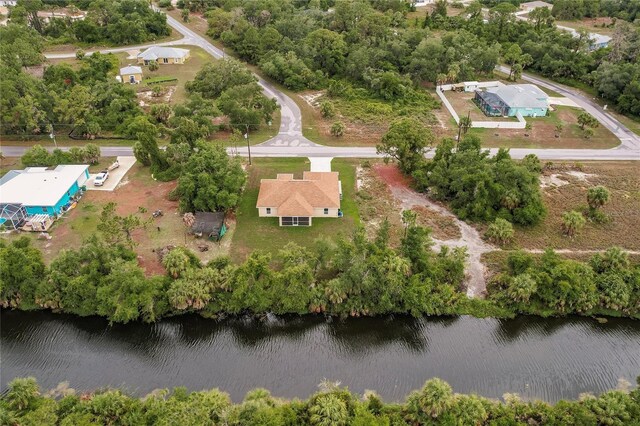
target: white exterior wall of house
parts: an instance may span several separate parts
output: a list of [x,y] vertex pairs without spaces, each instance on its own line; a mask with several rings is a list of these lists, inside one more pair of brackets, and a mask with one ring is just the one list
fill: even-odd
[[[315,208],[312,217],[339,217],[339,208],[328,208],[328,214],[324,214],[324,208]],[[277,208],[274,207],[270,208],[270,214],[267,213],[267,208],[265,207],[258,208],[258,213],[259,217],[279,217],[278,213]]]
[[315,208],[314,211],[313,217],[338,217],[338,208],[329,208],[327,214],[324,214],[324,208]]
[[267,212],[267,208],[265,207],[262,207],[258,208],[259,213],[259,217],[276,217],[278,216],[277,212],[277,208],[273,207],[269,209],[271,209],[271,213],[269,215]]

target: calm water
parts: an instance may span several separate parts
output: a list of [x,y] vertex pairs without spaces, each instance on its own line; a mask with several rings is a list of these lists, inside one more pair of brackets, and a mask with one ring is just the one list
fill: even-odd
[[640,321],[613,319],[604,325],[585,318],[547,319],[523,317],[513,320],[478,319],[470,317],[417,320],[405,317],[349,320],[328,322],[321,318],[271,319],[265,322],[238,320],[218,322],[194,316],[185,316],[151,325],[135,324],[110,327],[103,319],[6,311],[1,313],[1,379],[3,388],[15,376],[35,376],[46,389],[66,380],[79,391],[106,386],[120,386],[141,395],[155,388],[185,386],[193,390],[218,387],[230,393],[234,401],[239,401],[247,390],[257,387],[269,388],[275,396],[306,397],[317,389],[317,384],[325,378],[338,381],[359,393],[367,389],[377,390],[386,400],[402,401],[408,392],[419,387],[429,378],[439,377],[449,382],[457,392],[476,393],[489,397],[499,397],[506,392],[518,392],[524,397],[555,401],[562,398],[574,398],[583,392],[599,392],[615,387],[621,377],[633,383],[640,372]]

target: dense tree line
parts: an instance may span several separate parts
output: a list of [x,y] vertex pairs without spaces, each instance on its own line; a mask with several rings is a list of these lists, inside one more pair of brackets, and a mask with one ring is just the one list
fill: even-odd
[[[0,116],[3,133],[29,136],[69,129],[77,136],[92,139],[101,134],[113,132],[122,133],[132,120],[144,112],[138,107],[134,88],[117,82],[114,77],[117,72],[118,60],[113,54],[103,54],[97,53],[83,58],[80,68],[76,70],[67,64],[51,65],[46,68],[42,79],[34,77],[25,71],[23,66],[32,65],[36,56],[41,57],[38,45],[24,46],[17,38],[15,44],[7,46],[8,52],[16,43],[20,52],[31,52],[22,57],[7,58],[1,54],[5,47],[3,39],[0,61],[2,96],[0,100]],[[0,28],[0,37],[7,33],[30,34],[32,30],[11,24],[5,28]]]
[[78,395],[73,389],[44,396],[34,378],[17,378],[10,382],[8,391],[0,400],[0,420],[4,424],[39,425],[43,426],[108,424],[113,425],[171,425],[178,424],[186,426],[206,425],[255,426],[261,425],[282,426],[352,426],[485,425],[529,425],[538,424],[571,426],[628,425],[640,423],[640,390],[611,390],[597,396],[585,396],[576,401],[560,401],[554,406],[540,401],[524,402],[516,394],[505,394],[504,402],[478,396],[454,393],[449,384],[437,378],[428,380],[422,388],[410,393],[402,403],[385,403],[373,390],[359,396],[335,384],[323,383],[320,390],[305,400],[286,400],[272,396],[266,388],[249,391],[241,403],[233,404],[228,394],[216,389],[191,392],[182,387],[157,391],[140,399],[128,395],[118,389],[109,389]]
[[[633,22],[637,13],[637,2],[566,0],[554,2],[554,10],[567,9],[574,13],[591,8],[594,13],[605,13],[621,17],[608,49],[590,50],[591,40],[586,32],[577,37],[554,28],[554,15],[545,7],[532,12],[530,22],[516,19],[513,14],[518,8],[509,2],[492,3],[487,23],[479,3],[470,3],[465,12],[455,17],[448,17],[445,8],[436,6],[435,10],[414,22],[407,22],[405,16],[410,8],[409,3],[366,1],[336,1],[333,7],[323,2],[218,1],[217,2],[215,6],[201,2],[184,2],[185,7],[205,13],[209,23],[208,34],[229,46],[244,60],[259,65],[268,76],[295,90],[336,87],[336,82],[347,83],[366,90],[372,97],[387,100],[405,99],[417,91],[415,83],[428,82],[439,83],[469,80],[491,73],[501,57],[508,63],[507,54],[515,44],[522,53],[513,63],[517,76],[526,66],[548,77],[567,82],[581,82],[596,88],[601,96],[615,104],[621,112],[638,115],[640,100],[638,57],[640,49],[640,28]],[[329,90],[329,96],[340,96],[339,92]],[[439,31],[435,37],[430,30]]]
[[640,15],[640,1],[636,0],[555,0],[553,3],[552,13],[557,19],[566,20],[570,20],[588,18],[596,18],[600,16],[604,16],[616,18],[632,22]]
[[389,226],[385,224],[372,242],[365,238],[364,230],[360,229],[351,238],[341,237],[336,243],[321,239],[309,250],[290,243],[274,258],[262,252],[253,252],[245,262],[235,265],[225,258],[218,258],[203,266],[194,255],[182,248],[173,249],[162,260],[168,275],[146,278],[137,264],[130,233],[146,224],[134,215],[120,217],[110,210],[101,214],[100,233],[76,249],[64,250],[48,267],[44,265],[41,254],[29,244],[27,237],[0,244],[0,304],[22,309],[49,309],[81,315],[102,315],[114,322],[126,322],[138,320],[153,321],[163,316],[185,312],[199,312],[206,316],[233,314],[296,313],[322,313],[345,316],[376,315],[392,313],[410,313],[417,316],[427,314],[433,315],[454,313],[458,304],[467,299],[460,291],[464,277],[464,250],[432,252],[429,231],[412,223],[408,224],[401,246],[397,250],[388,246]]
[[137,262],[131,233],[147,224],[135,214],[120,218],[108,206],[101,216],[100,235],[92,237],[77,249],[64,250],[47,268],[40,252],[31,246],[26,236],[11,242],[0,241],[0,306],[18,309],[48,309],[82,316],[101,315],[113,322],[155,321],[165,316],[193,312],[209,317],[245,314],[320,314],[342,316],[360,316],[392,314],[433,315],[465,314],[511,316],[519,312],[548,315],[585,314],[612,314],[636,317],[640,314],[640,269],[630,264],[627,254],[615,248],[594,256],[587,262],[567,260],[548,250],[538,261],[528,254],[517,252],[510,255],[504,272],[497,275],[488,287],[489,299],[485,301],[469,301],[463,292],[465,251],[461,249],[432,252],[428,230],[409,222],[400,246],[394,250],[388,246],[388,225],[384,224],[373,240],[368,240],[360,228],[351,238],[341,237],[335,243],[321,238],[309,249],[291,243],[281,249],[276,257],[255,251],[243,263],[235,264],[223,256],[203,265],[194,254],[183,248],[172,249],[162,260],[168,275],[146,277]]
[[[55,43],[107,43],[117,45],[123,45],[155,40],[170,34],[170,29],[166,22],[166,17],[163,13],[153,12],[146,0],[73,0],[52,2],[40,0],[20,0],[17,5],[11,9],[10,18],[12,23],[27,24],[49,40]],[[53,6],[62,6],[88,11],[86,18],[74,21],[64,18],[51,19],[47,22],[37,16],[37,12]]]
[[617,248],[612,248],[603,253],[594,255],[587,263],[563,259],[551,250],[547,250],[539,259],[535,259],[531,254],[520,252],[513,253],[508,257],[506,270],[494,278],[488,287],[490,298],[500,304],[514,308],[521,312],[556,314],[582,313],[596,310],[615,312],[622,312],[633,315],[640,313],[640,268],[631,266],[627,253]]
[[27,167],[40,166],[50,167],[62,164],[76,164],[80,163],[91,164],[98,164],[100,156],[100,149],[97,145],[89,143],[83,147],[74,146],[67,151],[56,149],[51,152],[40,145],[36,145],[25,152],[21,158],[22,164]]
[[[427,29],[408,27],[405,15],[410,6],[408,2],[350,1],[323,2],[267,1],[229,1],[219,1],[205,13],[209,24],[208,35],[222,41],[246,61],[259,65],[268,76],[295,90],[328,87],[334,81],[344,81],[366,90],[374,96],[386,100],[403,99],[418,90],[415,84],[422,80],[435,82],[437,76],[447,64],[456,61],[460,62],[459,78],[469,78],[492,71],[499,58],[498,44],[487,43],[468,33],[458,36],[432,37]],[[194,1],[184,5],[193,9]]]

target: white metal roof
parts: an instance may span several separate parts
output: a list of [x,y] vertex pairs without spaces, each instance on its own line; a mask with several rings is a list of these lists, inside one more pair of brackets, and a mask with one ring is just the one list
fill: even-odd
[[81,183],[88,165],[60,165],[53,170],[37,167],[28,168],[19,172],[19,174],[1,185],[0,186],[0,203],[11,203],[22,204],[26,206],[53,206],[57,203],[76,181],[80,179]]
[[510,108],[548,108],[548,95],[535,85],[531,84],[514,84],[488,88],[487,91],[495,94],[501,98]]
[[189,52],[189,50],[185,49],[169,47],[157,46],[153,46],[142,52],[137,57],[146,60],[156,60],[160,58],[182,58],[186,56]]
[[140,74],[142,74],[142,68],[138,66],[133,66],[129,65],[129,66],[121,68],[120,71],[120,75]]

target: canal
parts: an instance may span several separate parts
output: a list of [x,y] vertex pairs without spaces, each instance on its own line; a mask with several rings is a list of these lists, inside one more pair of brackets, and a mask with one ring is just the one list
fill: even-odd
[[89,390],[107,386],[118,386],[139,396],[157,388],[185,386],[191,390],[219,387],[238,402],[249,389],[263,387],[282,397],[308,397],[323,379],[338,381],[358,394],[367,389],[376,390],[386,401],[401,401],[411,390],[419,388],[428,378],[439,377],[449,382],[457,393],[475,393],[488,397],[501,397],[505,392],[517,393],[528,399],[537,398],[552,402],[565,398],[576,398],[583,392],[597,393],[616,387],[621,378],[633,383],[640,372],[640,321],[613,318],[603,324],[588,318],[543,319],[534,317],[520,317],[513,320],[479,319],[471,317],[414,319],[406,317],[371,318],[328,321],[321,317],[291,318],[269,318],[264,321],[237,319],[218,322],[190,315],[150,324],[109,325],[101,318],[84,318],[40,312],[4,311],[1,315],[0,375],[3,390],[13,377],[34,376],[46,390],[65,380],[76,390]]

